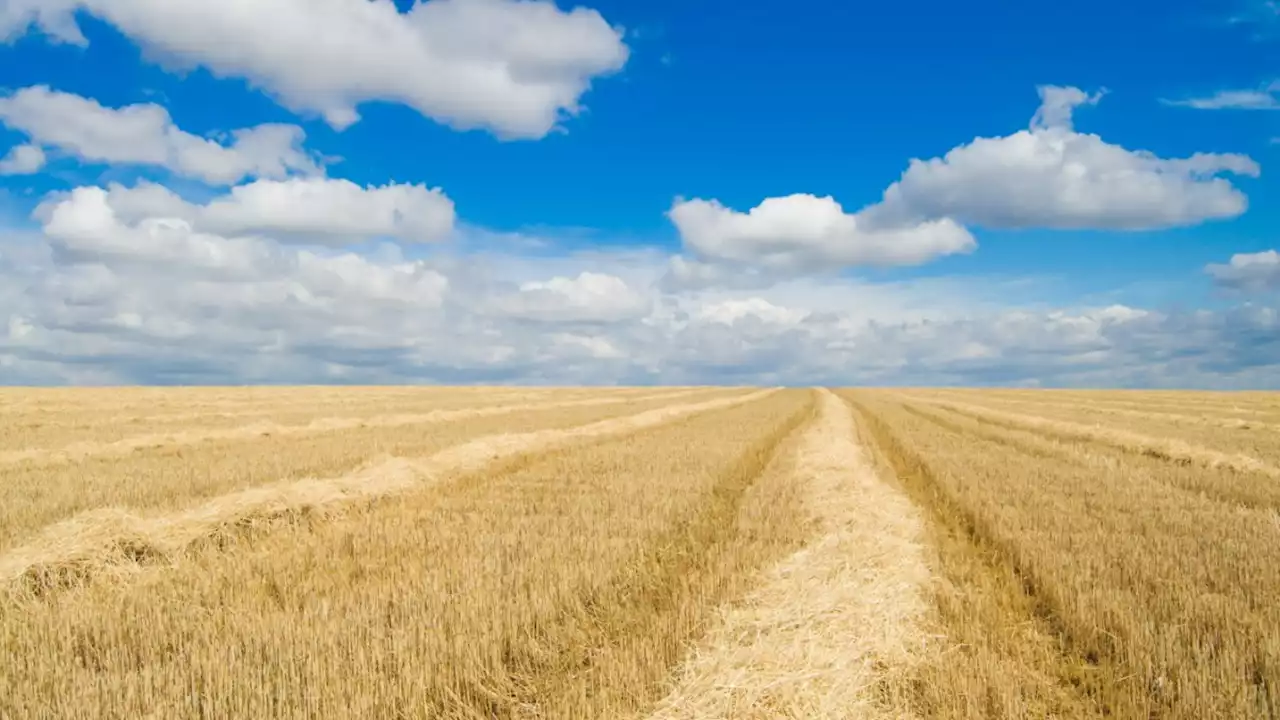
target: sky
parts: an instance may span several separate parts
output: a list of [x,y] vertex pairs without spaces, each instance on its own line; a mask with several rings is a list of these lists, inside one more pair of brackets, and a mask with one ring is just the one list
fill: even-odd
[[1274,0],[1083,0],[1073,3],[834,2],[539,0],[0,0],[0,385],[221,384],[743,384],[1280,389],[1280,182],[1270,168],[1280,159],[1280,4]]

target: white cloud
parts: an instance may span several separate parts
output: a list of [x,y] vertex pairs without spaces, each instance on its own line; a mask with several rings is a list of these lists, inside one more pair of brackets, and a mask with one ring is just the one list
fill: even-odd
[[[768,267],[783,270],[808,270],[859,265],[914,265],[945,255],[972,251],[975,246],[972,236],[949,218],[896,227],[869,228],[860,213],[847,214],[833,198],[796,194],[790,196],[765,199],[760,205],[744,213],[725,207],[715,200],[677,200],[668,214],[680,233],[684,246],[703,259]],[[705,275],[706,271],[685,263],[681,268]]]
[[0,175],[23,175],[34,174],[44,167],[46,160],[45,154],[40,147],[28,144],[14,146],[10,151],[0,162]]
[[79,9],[106,21],[137,42],[149,56],[175,66],[204,66],[218,76],[245,78],[294,110],[320,112],[333,127],[342,128],[358,120],[358,106],[370,100],[403,103],[432,118],[459,129],[487,128],[503,136],[533,138],[545,136],[564,116],[578,113],[580,99],[593,78],[617,71],[627,62],[629,51],[620,34],[594,10],[580,7],[566,13],[549,1],[499,0],[431,0],[401,14],[390,0],[297,0],[210,2],[202,0],[10,0],[0,8],[0,36],[16,37],[34,25],[61,41],[85,44],[73,14]]
[[674,255],[668,260],[667,271],[661,281],[664,288],[675,291],[688,290],[699,290],[718,287],[747,289],[757,287],[769,286],[778,280],[777,276],[761,268],[741,264],[729,265],[722,262],[702,260],[681,255]]
[[613,322],[640,317],[648,311],[648,299],[630,286],[621,278],[611,274],[583,271],[575,277],[558,276],[546,281],[528,281],[520,284],[518,292],[501,299],[498,304],[502,312],[511,317],[544,322],[589,322],[594,323]]
[[1254,253],[1234,254],[1226,264],[1209,264],[1204,270],[1219,284],[1225,287],[1246,290],[1280,289],[1280,254],[1275,249]]
[[94,261],[112,264],[138,264],[172,273],[212,274],[232,278],[250,278],[256,276],[261,268],[275,261],[270,243],[252,238],[224,238],[196,231],[189,222],[178,218],[148,217],[133,225],[122,222],[110,205],[108,193],[100,188],[83,187],[76,189],[65,199],[50,208],[44,223],[44,231],[53,248],[74,261]]
[[808,317],[809,311],[791,309],[776,305],[761,297],[751,297],[744,299],[735,299],[705,304],[700,307],[697,314],[700,319],[731,326],[743,320],[748,319],[771,325],[792,326],[797,325]]
[[1094,106],[1099,103],[1106,91],[1101,90],[1091,95],[1078,88],[1058,86],[1041,86],[1037,88],[1041,100],[1041,104],[1031,120],[1031,129],[1036,130],[1046,130],[1057,128],[1068,130],[1073,130],[1073,118],[1076,108],[1084,106]]
[[[0,242],[0,352],[9,382],[399,382],[640,383],[969,384],[1274,386],[1280,376],[1280,320],[1275,309],[1248,305],[1225,311],[1166,314],[1131,306],[1042,308],[1027,304],[991,278],[875,283],[825,278],[796,279],[752,290],[719,289],[671,294],[649,281],[663,273],[664,258],[599,252],[583,257],[492,256],[408,262],[391,247],[375,254],[333,253],[256,238],[222,237],[151,217],[123,222],[95,192],[95,202],[54,206],[44,240]],[[494,287],[543,311],[524,315],[493,310]],[[642,309],[577,315],[628,294],[641,299]]]
[[1232,109],[1237,110],[1280,110],[1280,79],[1257,89],[1231,89],[1219,91],[1209,96],[1177,100],[1163,99],[1163,104],[1206,110]]
[[688,257],[674,257],[665,284],[672,288],[697,288],[723,284],[750,285],[777,275],[864,266],[918,265],[946,255],[971,252],[977,244],[965,225],[1002,228],[1146,230],[1195,224],[1212,219],[1236,217],[1247,209],[1247,197],[1220,174],[1256,176],[1261,172],[1254,160],[1239,154],[1195,153],[1189,157],[1169,159],[1107,143],[1098,136],[1074,131],[1073,116],[1079,107],[1099,104],[1104,92],[1090,94],[1073,87],[1040,86],[1041,102],[1028,129],[998,138],[978,138],[931,160],[913,159],[900,179],[885,190],[881,202],[848,214],[833,197],[800,194],[768,198],[744,214],[713,200],[677,198],[668,214],[679,232]]
[[45,86],[32,86],[0,98],[0,122],[29,136],[33,145],[51,148],[92,163],[153,165],[212,184],[232,184],[247,177],[282,178],[292,173],[315,174],[321,169],[302,147],[305,133],[294,125],[266,124],[232,131],[229,146],[179,130],[164,107],[148,103],[109,109],[91,99],[57,91]]
[[107,190],[83,187],[66,196],[56,196],[35,210],[37,218],[46,218],[61,204],[93,203],[93,213],[104,212],[96,206],[102,205],[127,224],[157,219],[181,222],[194,231],[225,235],[266,235],[281,241],[337,246],[379,237],[408,242],[436,242],[450,237],[456,219],[453,203],[439,188],[402,184],[362,187],[347,180],[327,178],[292,178],[285,180],[259,180],[235,188],[203,205],[190,204],[163,186],[145,182],[130,188],[113,183]]
[[320,238],[341,240],[373,236],[428,242],[444,239],[452,232],[455,216],[454,205],[440,189],[422,185],[396,184],[362,187],[346,180],[319,178],[295,178],[283,181],[260,181],[233,188],[229,195],[214,200],[199,211],[198,222],[223,232],[264,232],[279,235],[299,235],[315,241]]
[[616,360],[625,358],[625,354],[606,338],[566,333],[560,333],[552,336],[553,343],[569,357],[580,356],[584,355],[589,358],[600,360]]
[[450,280],[424,262],[404,260],[395,250],[372,255],[288,246],[263,237],[226,237],[197,230],[184,220],[156,216],[125,223],[109,204],[106,190],[80,187],[46,210],[43,249],[18,245],[0,256],[0,319],[9,329],[0,340],[0,354],[10,358],[15,380],[113,382],[130,377],[139,382],[193,382],[202,377],[281,379],[291,374],[319,381],[334,367],[387,369],[383,364],[431,346],[440,336],[441,308],[449,298]]
[[[111,206],[109,193],[101,188],[79,188],[44,210],[44,237],[49,252],[45,260],[29,256],[9,267],[0,266],[17,295],[0,294],[0,317],[9,316],[9,346],[34,352],[46,364],[63,362],[74,356],[97,357],[104,371],[178,373],[241,372],[216,369],[248,362],[250,376],[283,362],[299,372],[294,362],[312,353],[320,356],[314,367],[372,362],[363,356],[401,353],[431,340],[433,319],[449,294],[449,279],[422,261],[407,261],[392,249],[379,257],[291,247],[264,237],[226,237],[198,230],[184,219],[159,216],[123,220]],[[133,365],[127,368],[110,367],[114,358]]]
[[1162,159],[1149,152],[1109,144],[1096,135],[1074,132],[1071,112],[1080,105],[1096,103],[1100,99],[1073,88],[1040,87],[1042,102],[1030,129],[999,138],[980,138],[950,151],[942,158],[912,161],[902,178],[886,190],[882,204],[866,211],[874,223],[892,225],[951,217],[962,223],[993,228],[1029,228],[1139,230],[1191,225],[1207,220],[1236,217],[1247,209],[1247,197],[1219,174],[1227,173],[1255,177],[1261,172],[1256,162],[1241,154],[1198,153],[1186,158]]

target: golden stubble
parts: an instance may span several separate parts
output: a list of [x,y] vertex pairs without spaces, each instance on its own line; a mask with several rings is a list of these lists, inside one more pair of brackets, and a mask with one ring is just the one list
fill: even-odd
[[175,513],[146,516],[124,511],[96,511],[50,528],[33,543],[0,554],[0,588],[18,584],[17,591],[41,593],[72,582],[80,582],[97,573],[129,572],[143,563],[154,564],[177,557],[194,544],[217,539],[229,529],[304,514],[312,515],[338,512],[353,502],[368,502],[415,489],[429,483],[442,482],[530,452],[548,451],[571,443],[642,430],[691,413],[709,411],[749,402],[769,395],[767,391],[689,403],[672,403],[638,413],[560,429],[542,429],[521,433],[504,433],[482,436],[424,457],[392,457],[335,477],[273,483],[225,495]]
[[[116,391],[93,394],[0,392],[0,423],[14,417],[87,418],[66,443],[103,441],[110,414],[172,419],[169,438],[205,438],[43,461],[27,459],[0,468],[0,534],[2,558],[47,553],[15,567],[44,591],[0,593],[0,718],[84,717],[709,718],[937,717],[942,718],[1275,717],[1280,708],[1280,498],[1268,434],[1280,408],[1277,395],[929,390],[815,392],[736,389],[476,390],[469,406],[458,390],[367,389]],[[280,424],[273,436],[218,437],[267,417]],[[201,429],[201,412],[222,418]]]
[[719,604],[737,597],[761,568],[786,554],[799,542],[798,506],[776,461],[811,411],[808,391],[738,393],[729,401],[652,410],[645,423],[618,418],[607,433],[584,433],[568,446],[525,445],[522,459],[355,503],[339,514],[301,516],[260,529],[248,526],[216,543],[198,543],[168,562],[124,577],[102,578],[48,597],[6,600],[0,610],[0,646],[9,662],[0,667],[0,716],[19,717],[447,717],[616,717],[645,710],[659,697],[670,669],[702,632]]
[[[1120,423],[1106,424],[1098,423],[1088,424],[1067,419],[1017,412],[970,402],[961,402],[924,397],[924,402],[962,414],[1017,429],[1023,429],[1068,439],[1082,439],[1102,443],[1131,452],[1136,452],[1177,463],[1194,464],[1211,470],[1220,467],[1242,472],[1250,472],[1280,479],[1280,467],[1264,459],[1238,452],[1225,452],[1215,447],[1204,446],[1203,441],[1212,442],[1212,431],[1207,427],[1200,435],[1204,440],[1193,442],[1166,434],[1154,434],[1126,428]],[[915,395],[906,395],[907,400],[920,399]]]
[[141,432],[130,427],[128,435],[109,441],[81,439],[51,447],[30,447],[0,453],[0,465],[19,464],[30,466],[45,466],[79,462],[91,458],[129,455],[141,450],[179,449],[208,442],[269,437],[302,436],[325,432],[373,428],[395,428],[414,425],[424,425],[497,416],[532,409],[596,406],[647,398],[664,399],[699,393],[699,390],[677,390],[636,396],[629,393],[600,393],[580,398],[515,397],[505,394],[490,396],[462,391],[434,399],[429,410],[413,412],[413,404],[397,407],[394,413],[381,412],[351,416],[327,416],[315,405],[308,411],[295,411],[303,417],[290,425],[273,420],[237,422],[229,426],[218,426],[207,417],[195,417],[195,424],[185,427],[169,421],[161,432]]
[[[593,397],[486,407],[483,392],[475,397],[482,407],[442,411],[412,423],[385,423],[331,430],[323,422],[305,431],[279,434],[245,434],[223,439],[205,437],[202,441],[176,445],[164,444],[139,448],[125,455],[94,456],[50,465],[32,461],[0,466],[0,551],[19,543],[35,542],[34,534],[53,523],[72,520],[84,512],[106,515],[100,520],[81,518],[89,523],[108,522],[123,511],[175,510],[230,492],[272,484],[333,477],[355,471],[368,464],[399,457],[424,457],[477,436],[562,428],[666,406],[675,401],[690,402],[742,394],[742,389],[703,390],[691,395],[686,391],[652,391],[645,395],[600,391]],[[398,408],[385,405],[382,416],[391,415]]]
[[882,457],[882,471],[893,473],[929,513],[943,584],[934,597],[940,650],[923,666],[914,693],[924,715],[946,717],[1269,717],[1280,711],[1280,570],[1272,560],[1280,554],[1280,522],[1268,467],[1214,447],[1161,437],[1144,429],[1090,425],[991,408],[982,391],[951,391],[944,402],[912,392],[851,391]]
[[1182,444],[1182,449],[1201,447],[1227,454],[1250,458],[1275,466],[1280,466],[1280,416],[1259,415],[1254,412],[1229,409],[1206,411],[1191,407],[1165,409],[1120,407],[1105,403],[1047,401],[1027,391],[1019,395],[992,397],[976,393],[962,394],[937,392],[904,394],[904,399],[937,405],[953,404],[951,409],[970,413],[995,412],[1008,417],[993,417],[996,422],[1015,423],[1028,416],[1041,420],[1065,423],[1072,433],[1079,434],[1081,426],[1097,429],[1119,430],[1143,436],[1144,440],[1112,437],[1115,441],[1160,451],[1169,444]]

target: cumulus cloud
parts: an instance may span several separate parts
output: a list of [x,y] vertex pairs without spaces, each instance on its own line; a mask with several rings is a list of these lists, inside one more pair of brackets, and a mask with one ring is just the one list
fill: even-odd
[[129,188],[115,183],[107,188],[79,188],[64,196],[55,196],[36,209],[36,216],[46,220],[59,210],[65,215],[81,213],[95,220],[109,216],[124,223],[180,223],[193,231],[225,235],[266,235],[281,241],[337,246],[379,237],[408,242],[436,242],[451,236],[455,220],[454,203],[439,189],[422,185],[394,184],[362,187],[347,180],[317,177],[280,180],[259,180],[235,188],[203,205],[191,204],[163,186],[146,182]]
[[1041,100],[1028,128],[1004,137],[978,138],[931,160],[913,159],[904,174],[885,191],[880,202],[848,214],[834,198],[803,194],[768,198],[744,213],[713,200],[677,198],[668,214],[679,233],[687,256],[673,259],[666,285],[693,288],[726,283],[750,283],[762,275],[864,266],[918,265],[951,254],[971,252],[977,245],[966,226],[1008,229],[1044,228],[1055,229],[1149,230],[1196,224],[1207,220],[1234,217],[1247,210],[1247,196],[1221,175],[1259,176],[1260,168],[1250,157],[1237,154],[1196,153],[1186,158],[1160,158],[1147,151],[1130,150],[1074,129],[1074,114],[1080,107],[1098,105],[1105,92],[1089,93],[1074,87],[1041,86],[1037,89]]
[[796,326],[808,317],[809,312],[780,306],[760,297],[749,297],[744,299],[733,299],[704,304],[698,310],[699,319],[731,326],[746,321],[753,321],[776,326]]
[[886,190],[881,204],[867,211],[873,223],[890,225],[950,217],[964,224],[995,228],[1146,230],[1182,226],[1241,215],[1247,208],[1246,196],[1221,175],[1259,176],[1259,165],[1244,154],[1197,153],[1185,158],[1163,159],[1147,151],[1129,149],[1106,142],[1097,135],[1075,132],[1072,121],[1075,109],[1099,102],[1100,94],[1089,95],[1075,88],[1039,87],[1042,102],[1029,129],[998,138],[978,138],[947,153],[943,158],[912,160],[903,176]]
[[1274,308],[1246,305],[1224,311],[1171,314],[1121,305],[1097,308],[1043,308],[1026,304],[992,281],[979,279],[879,284],[819,277],[752,288],[717,288],[671,293],[655,282],[666,266],[662,256],[596,252],[582,256],[467,256],[407,260],[396,245],[363,254],[279,241],[264,235],[222,235],[176,217],[119,211],[106,188],[81,188],[45,208],[43,234],[0,241],[0,358],[7,382],[82,383],[402,382],[595,384],[602,383],[1193,385],[1222,387],[1274,385],[1280,376],[1280,321]]
[[301,235],[311,239],[323,238],[340,240],[373,236],[428,242],[444,239],[452,231],[455,213],[452,201],[438,188],[429,188],[424,185],[396,184],[362,187],[347,180],[319,178],[294,178],[286,181],[261,181],[233,188],[229,195],[215,199],[198,212],[198,221],[223,232],[267,232],[279,235]]
[[1229,288],[1243,290],[1257,290],[1280,289],[1280,253],[1273,249],[1255,253],[1234,254],[1226,264],[1209,264],[1205,269],[1218,285]]
[[[847,214],[834,198],[800,194],[767,199],[745,213],[728,208],[713,200],[676,200],[668,215],[678,229],[685,247],[703,259],[732,263],[751,264],[784,270],[804,270],[861,265],[914,265],[948,254],[970,252],[976,245],[970,233],[948,218],[894,227],[870,227],[860,213]],[[693,275],[714,272],[685,263],[677,269]]]
[[0,256],[0,324],[0,356],[7,357],[10,382],[231,382],[237,379],[338,379],[366,367],[383,374],[401,359],[430,345],[450,290],[448,278],[421,260],[407,260],[392,250],[379,256],[287,245],[262,237],[227,237],[199,231],[180,219],[150,217],[128,224],[115,215],[102,189],[82,188],[48,211],[40,244],[6,243]]
[[272,262],[271,246],[264,241],[252,238],[224,238],[196,231],[187,221],[175,218],[149,217],[132,226],[122,222],[109,204],[107,192],[94,186],[75,189],[69,197],[50,208],[44,224],[44,231],[54,249],[73,262],[100,261],[115,264],[139,264],[169,273],[207,273],[230,278],[255,277],[259,268]]
[[620,30],[611,27],[597,11],[582,7],[563,12],[548,0],[430,0],[400,14],[391,0],[277,0],[273,2],[208,3],[201,0],[11,0],[0,7],[0,37],[16,38],[35,26],[57,40],[85,45],[74,13],[84,11],[108,23],[138,43],[148,55],[171,65],[206,67],[217,76],[245,78],[296,111],[318,112],[334,127],[343,128],[359,120],[358,106],[368,100],[402,103],[456,129],[485,128],[507,137],[538,138],[550,132],[563,117],[580,112],[580,100],[593,78],[621,70],[630,55]]
[[511,317],[550,323],[605,323],[637,318],[647,311],[648,299],[621,278],[612,274],[584,271],[573,277],[556,276],[548,280],[528,281],[520,284],[517,292],[501,299],[498,304],[502,312]]
[[321,170],[302,146],[306,133],[294,125],[266,124],[232,131],[230,145],[184,132],[174,124],[167,110],[156,104],[145,103],[110,109],[94,100],[35,85],[0,98],[0,122],[29,136],[32,146],[50,148],[88,162],[160,166],[175,173],[217,185],[232,184],[248,177],[283,178],[293,173],[316,174]]
[[[1048,308],[979,300],[992,284],[976,279],[942,290],[926,281],[896,285],[837,281],[820,273],[802,282],[781,277],[852,266],[913,264],[972,249],[975,241],[960,222],[1003,217],[1024,202],[1040,226],[1067,226],[1083,217],[1105,227],[1118,213],[1105,194],[1129,192],[1148,221],[1159,202],[1182,201],[1181,218],[1205,215],[1215,186],[1223,169],[1257,173],[1247,157],[1211,155],[1166,161],[1123,150],[1073,131],[1073,111],[1101,98],[1070,88],[1047,88],[1029,131],[957,148],[930,171],[907,172],[880,204],[847,213],[834,198],[802,194],[766,199],[753,209],[737,211],[712,200],[677,200],[668,214],[682,236],[686,256],[603,251],[569,258],[517,255],[510,244],[482,259],[445,244],[423,259],[406,259],[408,244],[456,238],[454,205],[440,189],[419,185],[361,186],[345,180],[314,177],[282,160],[278,177],[262,177],[196,203],[158,184],[83,187],[50,196],[37,210],[39,238],[0,237],[0,364],[7,382],[149,383],[350,382],[888,384],[1079,384],[1263,386],[1280,379],[1280,321],[1274,308],[1249,304],[1225,311],[1167,314],[1129,306]],[[145,135],[128,123],[159,130],[167,163],[187,136],[149,111],[99,109],[115,119],[68,142],[39,141],[67,153],[91,146],[117,153],[115,138]],[[131,1],[82,5],[121,27],[154,17],[203,17],[203,5]],[[0,5],[0,26],[36,19],[45,30],[74,41],[76,24],[50,4],[23,6]],[[1258,286],[1269,258],[1242,260],[1209,272],[1226,284]],[[1002,172],[1041,188],[1007,202],[973,199]],[[507,11],[508,0],[432,0],[450,12]],[[484,32],[523,37],[522,58],[536,57],[542,39],[502,28]],[[262,135],[217,149],[253,155]],[[286,2],[227,13],[295,12]],[[549,18],[570,17],[547,4],[524,3]],[[376,96],[338,93],[338,109]],[[997,145],[1029,143],[1032,161]],[[332,0],[312,12],[323,17],[348,0]],[[422,6],[394,22],[421,22]],[[564,47],[546,62],[562,68]],[[370,252],[366,241],[394,240]],[[516,52],[484,46],[474,53]]]
[[14,146],[5,157],[0,160],[0,175],[21,175],[34,174],[43,168],[46,162],[46,155],[40,147],[28,144]]

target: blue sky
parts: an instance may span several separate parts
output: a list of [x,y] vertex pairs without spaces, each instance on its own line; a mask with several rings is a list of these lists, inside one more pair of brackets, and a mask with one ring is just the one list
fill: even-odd
[[[1280,11],[1270,2],[921,3],[590,2],[583,7],[502,0],[409,0],[317,4],[288,0],[231,10],[192,0],[0,0],[1,165],[0,310],[0,380],[17,383],[324,382],[728,382],[1279,387],[1280,204],[1271,165],[1280,151]],[[230,132],[267,125],[277,129],[239,147]]]

